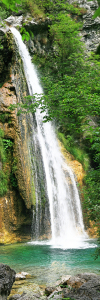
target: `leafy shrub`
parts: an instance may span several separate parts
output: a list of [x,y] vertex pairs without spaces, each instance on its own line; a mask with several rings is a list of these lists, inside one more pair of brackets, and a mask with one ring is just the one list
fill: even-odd
[[5,19],[9,16],[9,12],[6,7],[1,0],[0,1],[0,17],[3,21]]
[[23,0],[22,3],[22,7],[24,8],[24,12],[28,12],[26,11],[28,10],[32,17],[37,17],[39,18],[44,16],[43,3],[41,6],[41,1],[37,1],[31,0],[27,1],[29,0]]

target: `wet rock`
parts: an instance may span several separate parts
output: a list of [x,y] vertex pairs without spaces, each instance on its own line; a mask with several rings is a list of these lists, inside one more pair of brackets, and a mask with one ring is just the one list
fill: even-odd
[[16,27],[17,26],[22,26],[23,16],[24,15],[18,16],[12,16],[12,15],[6,19],[5,20],[8,26],[9,24],[9,26],[12,25]]
[[15,276],[16,272],[8,266],[3,264],[0,264],[0,300],[6,300],[8,295],[9,295],[13,284],[15,280]]
[[30,278],[31,276],[29,273],[25,272],[19,272],[21,273],[17,273],[16,276],[16,281],[21,280],[23,280],[27,278]]
[[67,276],[62,276],[62,278],[56,282],[56,286],[61,285],[59,286],[63,286],[67,285],[68,280],[71,278],[71,275],[65,275]]

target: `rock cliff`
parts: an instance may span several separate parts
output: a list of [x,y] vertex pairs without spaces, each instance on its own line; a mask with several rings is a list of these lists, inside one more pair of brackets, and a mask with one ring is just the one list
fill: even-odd
[[[32,212],[31,207],[35,200],[35,196],[31,173],[30,148],[30,144],[29,140],[31,136],[31,126],[29,116],[24,117],[23,114],[21,117],[17,117],[16,110],[14,112],[10,112],[9,107],[10,104],[15,104],[21,101],[28,92],[27,86],[23,71],[21,60],[12,37],[8,30],[5,39],[5,34],[1,30],[2,40],[2,48],[5,50],[1,50],[1,68],[0,70],[2,75],[1,80],[2,86],[0,90],[0,128],[3,130],[5,143],[12,142],[12,147],[7,147],[9,148],[6,152],[6,168],[8,185],[7,192],[4,196],[0,198],[0,242],[3,243],[19,241],[25,238],[30,238],[31,232],[31,228]],[[7,54],[5,53],[7,48]]]
[[[1,191],[0,206],[0,243],[11,243],[19,241],[23,241],[31,238],[35,233],[36,224],[35,205],[35,187],[37,184],[38,193],[40,193],[43,200],[42,206],[39,204],[39,212],[41,215],[40,224],[39,225],[41,229],[41,235],[50,233],[50,223],[48,202],[46,200],[44,178],[43,166],[39,146],[37,146],[37,153],[35,153],[33,138],[34,132],[34,125],[36,128],[36,123],[34,114],[22,114],[17,117],[17,107],[14,112],[9,109],[10,104],[15,104],[24,102],[24,97],[29,94],[27,85],[23,69],[23,64],[16,45],[8,26],[7,25],[6,29],[2,28],[0,32],[1,34],[1,70],[0,68],[1,76],[0,103],[0,128],[3,133],[3,146],[6,158],[6,161],[3,165],[1,157],[1,169],[5,173],[7,189],[2,196],[2,191]],[[4,179],[1,177],[1,190],[3,189]],[[38,176],[37,181],[34,173],[38,172]],[[34,217],[33,224],[32,226],[33,211],[34,207]],[[39,166],[41,163],[41,173],[39,170]],[[7,58],[6,55],[6,49],[7,51]],[[44,215],[46,210],[46,216]]]

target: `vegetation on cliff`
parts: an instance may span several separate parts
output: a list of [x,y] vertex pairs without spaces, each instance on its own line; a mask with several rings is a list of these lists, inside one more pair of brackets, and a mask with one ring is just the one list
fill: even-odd
[[4,134],[3,130],[0,129],[0,165],[1,163],[0,170],[0,196],[3,196],[7,191],[7,182],[8,184],[7,178],[7,174],[5,174],[5,170],[4,170],[6,159],[5,151],[3,141]]
[[[86,176],[84,180],[85,185],[84,192],[85,199],[83,204],[84,208],[84,212],[88,213],[88,219],[94,220],[99,228],[100,212],[100,189],[99,185],[100,179],[100,146],[99,148],[100,140],[100,91],[100,66],[99,57],[92,54],[84,59],[85,53],[84,55],[83,45],[79,38],[79,34],[80,24],[71,19],[69,15],[64,11],[59,13],[50,27],[50,36],[53,42],[53,52],[49,53],[46,57],[34,57],[33,61],[38,63],[38,66],[42,75],[42,83],[44,87],[45,95],[44,99],[41,104],[42,106],[41,110],[44,111],[47,109],[48,113],[45,118],[45,121],[52,119],[56,124],[60,133],[60,137],[62,140],[66,139],[66,147],[69,151],[69,145],[72,153],[83,165],[86,170]],[[78,157],[79,150],[80,148],[81,155]],[[85,153],[85,155],[81,154]]]
[[[13,157],[13,141],[4,137],[4,132],[0,127],[0,165],[1,163],[0,170],[0,195],[1,197],[5,195],[7,192],[10,183],[15,189],[17,186],[17,181],[15,176],[16,166],[16,161]],[[4,119],[4,115],[2,114],[0,114],[0,120],[2,119],[2,115]]]

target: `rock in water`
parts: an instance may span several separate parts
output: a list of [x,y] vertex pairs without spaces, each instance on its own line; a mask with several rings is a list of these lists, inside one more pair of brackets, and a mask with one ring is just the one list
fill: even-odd
[[1,264],[0,265],[0,300],[6,300],[8,295],[9,295],[13,284],[15,280],[15,278],[16,272],[7,265]]

